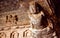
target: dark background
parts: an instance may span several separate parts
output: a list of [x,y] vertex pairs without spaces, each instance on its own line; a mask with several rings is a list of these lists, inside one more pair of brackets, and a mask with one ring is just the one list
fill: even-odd
[[52,0],[55,6],[54,10],[55,8],[55,13],[57,17],[57,21],[58,21],[56,26],[56,30],[57,34],[59,37],[60,38],[60,0]]

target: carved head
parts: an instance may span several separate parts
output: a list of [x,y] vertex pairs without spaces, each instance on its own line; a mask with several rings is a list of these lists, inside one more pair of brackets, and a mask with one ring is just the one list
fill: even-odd
[[[46,6],[46,7],[43,7],[43,5],[38,3],[38,2],[30,2],[30,4],[29,4],[30,6],[29,6],[29,9],[31,14],[32,13],[32,14],[39,14],[42,10],[45,16],[42,16],[42,18],[39,21],[41,20],[40,24],[41,23],[41,24],[44,27],[48,26],[50,22],[48,20],[52,21],[51,23],[53,24],[53,20],[55,20],[54,17],[56,17],[53,15],[53,12],[51,12],[51,15],[49,9],[51,9],[51,11],[54,11],[51,8]],[[38,20],[39,18],[37,18]],[[47,20],[47,19],[49,19]],[[41,6],[40,6],[41,5]],[[49,6],[49,5],[48,5]],[[45,8],[46,8],[46,9]],[[48,9],[47,8],[48,8]],[[47,10],[46,10],[47,9]]]
[[29,7],[30,13],[36,14],[43,10],[43,9],[39,3],[33,1],[29,3]]

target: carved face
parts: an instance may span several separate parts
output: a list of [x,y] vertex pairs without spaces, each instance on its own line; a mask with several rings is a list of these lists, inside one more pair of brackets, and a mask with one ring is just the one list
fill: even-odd
[[44,16],[43,10],[42,12],[41,10],[38,14],[36,11],[36,14],[34,10],[36,9],[32,10],[34,7],[32,9],[32,6],[30,10],[31,14],[29,16],[30,20],[30,24],[31,22],[33,24],[32,28],[42,28],[41,23],[42,16]]
[[46,27],[47,22],[47,18],[46,18],[42,7],[37,3],[31,3],[30,6],[30,13],[29,17],[31,22],[32,23],[34,28],[41,28]]
[[30,13],[36,14],[39,13],[43,8],[40,6],[41,5],[36,2],[30,2],[29,7]]

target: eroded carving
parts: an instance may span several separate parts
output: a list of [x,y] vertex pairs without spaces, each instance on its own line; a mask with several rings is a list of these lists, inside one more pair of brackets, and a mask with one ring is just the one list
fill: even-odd
[[0,33],[0,38],[6,38],[6,34],[3,32]]
[[[46,15],[46,13],[45,11],[47,10],[45,10],[41,7],[39,3],[35,2],[30,2],[30,5],[28,15],[30,19],[30,21],[31,29],[28,30],[32,31],[32,38],[52,38],[56,37],[54,38],[58,38],[56,36],[56,34],[53,36],[54,32],[53,27],[53,23],[51,19],[49,17],[50,14],[49,14],[48,11]],[[49,15],[47,17],[47,14]],[[36,4],[37,4],[37,5],[36,6]],[[39,10],[39,8],[40,8],[40,9]],[[53,14],[53,13],[52,12],[52,14]]]
[[14,18],[15,24],[17,24],[18,19],[17,15],[14,16],[15,20]]
[[23,37],[31,37],[32,36],[32,32],[28,29],[23,32]]
[[6,18],[6,23],[9,23],[7,22],[12,23],[18,24],[17,23],[18,19],[17,15],[12,16],[14,15],[7,15]]
[[[44,15],[44,12],[42,11],[42,7],[41,7],[38,3],[34,2],[31,2],[30,5],[30,9],[29,7],[30,11],[28,14],[28,15],[30,19],[30,25],[33,25],[33,28],[39,29],[37,28],[43,28],[41,25],[41,20]],[[39,6],[40,7],[36,7],[38,6],[39,5]],[[35,5],[37,4],[38,4],[38,5]],[[39,11],[40,11],[40,12],[39,13]]]
[[11,33],[10,38],[19,38],[19,33],[18,33],[14,31],[14,32]]
[[7,15],[6,18],[6,22],[10,22],[10,24],[13,20],[13,16],[11,15]]

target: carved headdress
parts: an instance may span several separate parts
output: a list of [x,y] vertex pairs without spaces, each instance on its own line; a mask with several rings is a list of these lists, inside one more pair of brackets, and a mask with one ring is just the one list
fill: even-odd
[[57,20],[54,9],[54,3],[53,5],[52,0],[38,0],[37,3],[39,3],[43,9],[45,14],[47,17],[47,18],[51,20],[54,25],[56,24],[56,20]]
[[[30,3],[30,4],[33,3],[36,6],[32,7],[32,10],[33,10],[32,13],[38,12],[36,11],[37,9],[36,9],[37,5],[36,5],[38,3],[40,5],[40,9],[41,9],[40,11],[43,10],[44,13],[45,15],[45,17],[42,18],[42,22],[44,22],[44,23],[43,23],[44,25],[46,24],[45,22],[47,21],[48,23],[51,21],[51,22],[53,25],[56,25],[56,16],[54,11],[54,7],[53,4],[51,0],[38,0]],[[48,22],[49,19],[49,22]],[[34,3],[34,2],[36,2]],[[35,11],[33,12],[33,11]],[[52,3],[52,4],[51,4]],[[34,10],[33,9],[34,9]],[[39,10],[39,9],[38,9]],[[44,21],[45,21],[45,22]],[[44,23],[45,23],[45,24]]]

